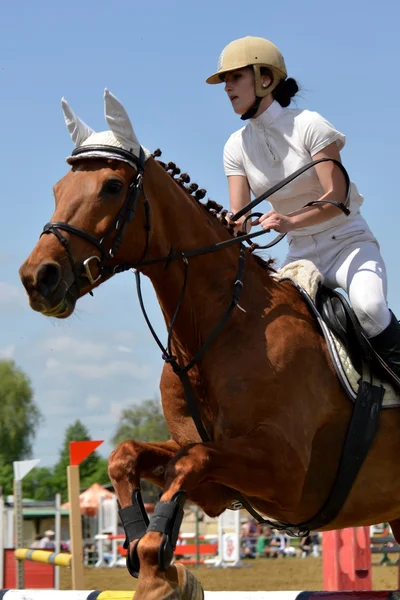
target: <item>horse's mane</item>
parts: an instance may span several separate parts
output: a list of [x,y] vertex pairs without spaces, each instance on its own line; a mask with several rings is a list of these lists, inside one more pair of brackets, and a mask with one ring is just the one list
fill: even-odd
[[[201,188],[195,183],[190,183],[191,179],[187,173],[182,173],[180,168],[173,162],[166,163],[157,159],[157,163],[164,168],[166,172],[170,175],[174,182],[178,185],[194,200],[206,211],[218,219],[232,237],[234,236],[234,227],[227,217],[229,211],[223,208],[223,206],[215,201],[208,198],[205,203],[201,202],[208,192],[205,189]],[[258,248],[258,244],[251,244],[250,251],[255,261],[265,270],[274,270],[272,266],[275,260],[270,258],[267,262],[261,257],[252,253]],[[162,155],[161,149],[157,149],[152,153],[152,157],[156,159]],[[180,177],[175,177],[177,175]]]

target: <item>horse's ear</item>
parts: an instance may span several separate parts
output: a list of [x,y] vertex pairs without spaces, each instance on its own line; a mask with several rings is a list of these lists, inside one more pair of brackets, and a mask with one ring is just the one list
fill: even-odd
[[94,131],[89,126],[76,116],[74,112],[69,105],[64,97],[61,102],[64,115],[64,119],[72,139],[76,146],[80,146]]
[[110,128],[117,140],[121,142],[125,149],[132,151],[135,155],[139,155],[140,144],[137,138],[128,115],[122,105],[117,98],[106,89],[105,89],[104,93],[105,113],[105,117]]

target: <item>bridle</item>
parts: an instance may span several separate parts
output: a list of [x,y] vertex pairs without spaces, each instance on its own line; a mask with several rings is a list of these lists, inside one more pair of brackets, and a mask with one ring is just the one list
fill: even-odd
[[[122,159],[127,159],[136,166],[136,174],[130,184],[123,204],[110,227],[100,240],[81,229],[61,221],[48,222],[44,227],[41,235],[50,233],[55,235],[62,245],[69,260],[74,276],[74,284],[79,298],[82,278],[86,278],[93,285],[99,282],[102,277],[126,270],[132,266],[124,265],[113,265],[109,264],[110,259],[114,259],[122,241],[123,236],[127,226],[132,220],[135,214],[140,194],[143,190],[143,174],[145,166],[145,156],[142,146],[138,157],[123,149],[113,147],[92,145],[78,147],[72,152],[72,156],[85,158],[85,154],[95,151],[111,152]],[[91,243],[99,251],[100,255],[94,254],[85,259],[79,267],[75,262],[67,239],[60,231],[71,233]],[[139,264],[143,261],[148,251],[150,231],[150,211],[147,199],[143,194],[145,217],[145,246]],[[95,263],[98,272],[97,276],[93,275],[92,268]],[[109,240],[115,232],[115,236],[110,245]]]

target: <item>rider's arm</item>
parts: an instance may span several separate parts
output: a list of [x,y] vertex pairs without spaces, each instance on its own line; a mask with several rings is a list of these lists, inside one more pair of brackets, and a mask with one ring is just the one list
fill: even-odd
[[[346,196],[346,185],[344,177],[338,166],[329,161],[329,162],[320,163],[314,167],[324,193],[318,200],[333,200],[337,202],[345,202]],[[297,210],[289,215],[294,229],[306,227],[321,223],[333,218],[341,214],[341,210],[334,205],[321,203],[321,205],[315,205]],[[332,158],[341,161],[340,154],[337,144],[334,142],[312,156],[312,160],[317,160],[321,158]]]
[[[247,204],[250,202],[250,190],[247,178],[241,175],[232,175],[228,177],[229,197],[230,207],[230,211],[235,214]],[[245,214],[242,218],[237,221],[238,226],[242,227],[241,226],[246,216]],[[251,220],[248,220],[248,225]]]

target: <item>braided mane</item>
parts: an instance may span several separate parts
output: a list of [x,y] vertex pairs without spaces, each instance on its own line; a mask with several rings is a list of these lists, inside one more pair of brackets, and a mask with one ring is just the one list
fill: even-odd
[[[227,229],[231,236],[234,236],[235,230],[233,223],[229,219],[228,210],[223,208],[223,206],[215,201],[208,198],[205,203],[201,202],[208,192],[205,189],[201,188],[195,183],[190,183],[190,176],[186,173],[182,173],[180,168],[173,162],[166,163],[160,160],[156,161],[166,170],[176,184],[177,184],[192,198],[196,201],[210,214],[216,217],[221,224]],[[272,266],[273,258],[266,261],[258,255],[253,254],[254,258],[264,270],[273,270]],[[151,156],[156,159],[160,157],[162,153],[160,149],[156,149]],[[252,244],[250,248],[251,254],[259,247],[257,244]],[[180,177],[174,177],[178,175]]]

